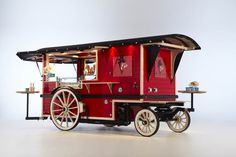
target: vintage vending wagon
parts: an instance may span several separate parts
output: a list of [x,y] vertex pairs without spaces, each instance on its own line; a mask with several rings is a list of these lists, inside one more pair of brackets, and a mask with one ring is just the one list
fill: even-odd
[[[186,130],[190,123],[190,119],[189,112],[194,111],[193,104],[191,104],[191,108],[184,107],[185,101],[177,101],[175,75],[184,52],[184,51],[197,50],[201,48],[194,40],[187,36],[179,34],[167,35],[121,40],[92,43],[77,45],[44,48],[35,51],[19,52],[16,55],[21,59],[27,61],[42,62],[42,92],[40,96],[42,97],[42,117],[28,117],[28,107],[26,119],[46,119],[49,117],[58,129],[66,131],[74,128],[79,123],[86,123],[103,124],[110,127],[114,126],[129,125],[132,121],[138,133],[144,136],[151,136],[155,134],[159,128],[159,121],[167,122],[170,129],[176,132],[182,132]],[[75,67],[72,76],[66,77],[58,75],[54,68],[59,65],[58,72],[65,66]]]

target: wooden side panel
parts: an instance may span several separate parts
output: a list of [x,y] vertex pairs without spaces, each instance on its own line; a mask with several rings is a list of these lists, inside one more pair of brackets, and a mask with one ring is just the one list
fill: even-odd
[[[101,95],[111,95],[109,94],[116,95],[139,94],[140,90],[140,46],[131,46],[127,46],[113,47],[109,49],[102,51],[98,52],[98,80],[94,82],[119,82],[112,85],[112,93],[109,89],[107,84],[89,84],[89,91],[85,85],[83,85],[83,89],[78,92],[82,94]],[[95,98],[93,99],[83,99],[82,102],[86,103],[86,108],[87,112],[83,114],[83,116],[90,117],[111,118],[113,110],[112,103],[112,99]],[[122,74],[118,71],[116,71],[119,65],[120,57],[123,57],[125,64],[128,64],[124,68],[130,68],[129,73],[125,73],[125,69]],[[93,82],[95,81],[85,81],[85,83]]]
[[[78,94],[87,95],[104,95],[102,96],[111,95],[140,95],[140,45],[131,45],[129,46],[121,46],[113,47],[108,49],[100,50],[98,53],[98,63],[97,80],[83,81],[83,89],[78,90]],[[80,100],[86,105],[86,112],[82,114],[83,118],[105,119],[109,119],[114,118],[115,114],[115,110],[112,103],[112,99],[108,98],[99,98],[95,97],[90,99],[86,98]],[[50,94],[53,89],[57,87],[56,82],[44,82],[43,89],[43,94]],[[46,115],[50,114],[49,112],[50,108],[50,104],[51,98],[43,98],[43,114]],[[78,63],[77,67],[78,71],[78,78],[83,74],[83,69],[84,63],[82,58]],[[112,86],[110,90],[108,85],[104,82],[116,82]],[[103,82],[103,83],[99,84],[99,82]]]
[[[171,78],[171,58],[170,51],[165,49],[160,49],[160,50],[156,59],[155,65],[153,67],[150,77],[149,81],[148,82],[147,75],[147,58],[146,60],[147,54],[147,49],[145,49],[144,52],[144,95],[175,95],[175,77],[172,81]],[[164,100],[171,100],[169,99],[161,99]],[[173,100],[175,99],[170,99]]]
[[[44,82],[43,87],[43,94],[50,94],[53,90],[54,89],[57,87],[57,82]],[[43,115],[47,115],[50,114],[50,106],[51,98],[43,98]]]
[[86,108],[84,113],[82,114],[82,118],[86,118],[99,119],[111,119],[112,117],[112,100],[110,99],[99,99],[93,98],[95,99],[83,99],[82,101],[85,105]]
[[[98,80],[101,82],[119,82],[119,84],[115,85],[113,88],[113,94],[117,94],[121,95],[126,94],[139,94],[139,78],[140,58],[140,54],[139,50],[140,50],[139,46],[135,46],[129,45],[131,46],[127,46],[113,47],[112,48],[107,50],[103,53],[99,53],[98,70]],[[128,76],[120,76],[114,75],[114,70],[118,70],[113,67],[120,61],[116,60],[123,56],[125,60],[126,58],[130,57],[131,62],[132,66],[127,63],[127,67],[125,68],[131,68],[131,74]],[[122,92],[119,92],[118,88],[122,88]],[[124,61],[127,62],[127,60]],[[135,88],[133,87],[136,86]]]

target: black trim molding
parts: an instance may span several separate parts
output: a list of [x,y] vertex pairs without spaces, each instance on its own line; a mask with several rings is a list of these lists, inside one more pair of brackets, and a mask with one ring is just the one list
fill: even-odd
[[[167,99],[178,98],[178,95],[121,95],[107,94],[109,95],[101,94],[86,94],[80,95],[79,93],[79,98],[84,99],[93,99],[97,98],[112,99]],[[54,95],[50,94],[41,94],[40,97],[46,98],[50,98]]]

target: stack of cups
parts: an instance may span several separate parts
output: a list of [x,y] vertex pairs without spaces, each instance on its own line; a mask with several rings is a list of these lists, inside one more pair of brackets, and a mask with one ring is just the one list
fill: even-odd
[[34,83],[30,83],[30,87],[29,90],[30,92],[34,92],[35,88],[34,87]]

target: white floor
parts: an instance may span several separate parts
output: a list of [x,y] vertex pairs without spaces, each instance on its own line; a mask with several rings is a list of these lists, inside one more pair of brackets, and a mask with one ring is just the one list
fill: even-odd
[[99,125],[79,124],[77,128],[69,132],[64,132],[57,130],[49,120],[45,121],[24,121],[22,117],[22,120],[13,120],[6,122],[1,122],[0,135],[0,156],[5,157],[16,156],[21,157],[26,156],[39,157],[37,156],[45,157],[49,156],[64,157],[66,156],[71,157],[75,156],[80,157],[100,157],[123,157],[127,156],[140,157],[150,157],[148,156],[162,157],[166,156],[181,157],[204,157],[202,156],[223,157],[236,156],[236,127],[229,124],[223,123],[219,124],[211,122],[192,120],[192,123],[190,127],[185,133],[179,134],[173,133],[167,128],[166,124],[162,123],[159,130],[155,136],[147,138],[142,137],[138,134],[133,126],[133,124],[127,127],[119,127],[109,128]]

